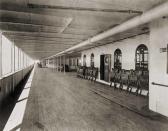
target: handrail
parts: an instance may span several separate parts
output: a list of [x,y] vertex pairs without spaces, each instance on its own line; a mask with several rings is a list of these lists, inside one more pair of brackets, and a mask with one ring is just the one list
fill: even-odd
[[168,87],[168,85],[161,84],[153,82],[152,81],[152,85],[156,85],[166,87]]

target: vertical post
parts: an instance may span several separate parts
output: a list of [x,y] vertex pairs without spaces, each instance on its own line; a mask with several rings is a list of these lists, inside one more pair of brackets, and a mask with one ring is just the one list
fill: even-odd
[[55,59],[53,57],[53,72],[55,69],[54,70],[55,67]]
[[70,57],[68,57],[68,65],[70,68]]
[[[24,52],[22,50],[22,71],[24,68]],[[22,79],[24,79],[23,70],[22,72]]]
[[56,61],[54,56],[53,61],[54,67],[53,65],[54,68],[54,72],[56,68],[56,64],[55,60]]
[[60,73],[61,71],[61,55],[60,57]]
[[20,49],[18,47],[18,70],[20,70]]
[[55,61],[55,57],[53,58],[53,62],[54,66],[53,64],[54,70],[55,72],[55,66],[56,68],[55,64],[56,65]]
[[[12,48],[12,71],[14,74],[15,70],[15,45],[13,41]],[[12,80],[13,92],[15,88],[15,76],[13,74],[12,79]]]
[[23,54],[22,59],[23,63],[22,61],[23,64],[23,70],[24,68],[24,58],[25,60],[24,56],[24,52],[22,50],[22,56]]
[[64,57],[64,75],[65,73],[65,66],[66,62],[65,59],[65,54]]
[[13,70],[15,73],[15,45],[13,41],[13,56],[14,54],[13,61],[14,66],[13,64]]
[[55,57],[56,65],[56,71],[58,70],[57,67],[58,69],[57,64],[57,57]]
[[54,58],[52,59],[53,67],[52,65],[53,71],[54,73],[55,68],[54,70],[55,66],[55,62]]
[[18,68],[20,71],[20,48],[18,48]]
[[28,67],[28,65],[27,62],[28,64],[27,59],[27,54],[26,56],[26,67]]
[[58,61],[59,63],[58,58],[59,57],[56,57],[57,63],[57,73],[58,71],[58,65],[59,67],[58,63],[59,65]]

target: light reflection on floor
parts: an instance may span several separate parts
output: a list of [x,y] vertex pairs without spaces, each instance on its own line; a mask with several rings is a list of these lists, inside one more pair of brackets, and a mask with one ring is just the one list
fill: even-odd
[[33,71],[32,71],[30,76],[20,96],[10,116],[3,130],[4,131],[9,131],[13,130],[16,131],[20,131],[20,127],[22,123],[24,115],[25,109],[26,109],[26,105],[28,100],[29,93],[32,82],[32,80],[34,75],[34,71],[36,69],[33,69]]

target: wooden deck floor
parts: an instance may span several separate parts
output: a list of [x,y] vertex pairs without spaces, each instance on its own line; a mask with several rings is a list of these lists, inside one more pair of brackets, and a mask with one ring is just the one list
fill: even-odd
[[168,122],[159,120],[152,120],[139,115],[108,100],[102,97],[93,91],[94,89],[99,88],[94,84],[87,81],[75,77],[73,73],[67,73],[65,76],[63,73],[53,72],[48,69],[41,69],[37,68],[35,72],[34,80],[32,85],[28,102],[23,122],[21,129],[23,131],[81,131],[168,131]]

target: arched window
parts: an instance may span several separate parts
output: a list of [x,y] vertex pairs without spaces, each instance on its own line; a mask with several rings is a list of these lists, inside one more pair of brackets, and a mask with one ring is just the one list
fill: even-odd
[[138,46],[136,50],[136,54],[135,59],[136,57],[135,64],[135,69],[138,70],[142,70],[143,71],[148,70],[148,48],[143,44],[142,44]]
[[90,59],[90,66],[93,67],[94,67],[94,54],[92,52]]
[[122,58],[122,53],[120,49],[116,49],[114,53],[114,68],[117,69],[121,70],[122,68],[122,62],[121,64]]
[[86,55],[84,55],[83,58],[83,66],[86,66]]

